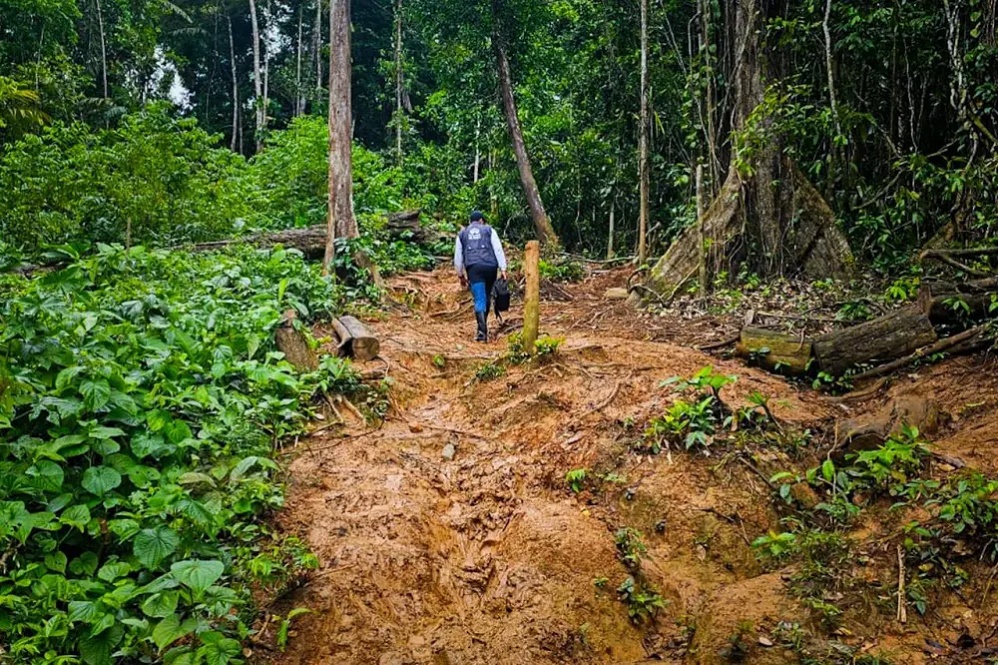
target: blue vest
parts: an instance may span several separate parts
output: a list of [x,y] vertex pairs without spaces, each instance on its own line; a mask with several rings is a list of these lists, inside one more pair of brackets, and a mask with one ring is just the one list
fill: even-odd
[[481,265],[492,267],[498,267],[498,261],[492,246],[492,239],[493,229],[485,224],[474,223],[461,230],[459,237],[462,244],[464,255],[464,266]]

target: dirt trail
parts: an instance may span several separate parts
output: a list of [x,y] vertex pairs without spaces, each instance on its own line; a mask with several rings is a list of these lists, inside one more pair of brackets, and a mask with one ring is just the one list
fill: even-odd
[[[402,277],[391,284],[400,304],[385,320],[368,322],[378,331],[392,382],[395,413],[374,432],[357,422],[344,434],[325,433],[311,437],[292,466],[289,505],[280,518],[282,529],[306,537],[323,567],[285,606],[309,606],[314,612],[297,620],[288,652],[272,659],[281,665],[422,664],[445,665],[555,663],[719,662],[726,640],[748,622],[760,635],[782,619],[804,622],[807,615],[789,600],[779,573],[762,574],[748,542],[779,524],[762,475],[729,457],[639,456],[629,450],[644,423],[672,403],[661,380],[688,375],[708,364],[740,377],[725,398],[737,405],[755,390],[768,396],[779,419],[807,426],[836,416],[836,407],[811,392],[800,392],[776,377],[653,338],[676,339],[682,331],[602,299],[605,287],[622,283],[624,273],[611,273],[565,290],[543,304],[542,331],[566,339],[555,361],[539,370],[523,366],[489,382],[474,381],[476,370],[505,351],[504,339],[485,345],[472,345],[473,319],[451,273],[443,272]],[[649,550],[642,572],[668,603],[655,623],[633,625],[615,590],[631,574],[619,560],[613,534],[623,526],[642,531]],[[564,482],[566,471],[579,468],[613,476],[600,492],[573,495]],[[795,662],[790,652],[759,647],[750,662]]]

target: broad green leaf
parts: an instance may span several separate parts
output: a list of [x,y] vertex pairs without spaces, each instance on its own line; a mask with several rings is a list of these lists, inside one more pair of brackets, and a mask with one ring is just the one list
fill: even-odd
[[233,639],[224,637],[219,633],[213,631],[202,635],[202,639],[205,643],[202,647],[198,649],[198,656],[202,657],[207,665],[226,665],[234,659],[238,658],[241,654],[241,646],[239,642]]
[[164,665],[194,665],[195,661],[195,651],[190,647],[177,647],[165,653],[163,657],[163,661]]
[[149,427],[152,432],[157,432],[163,429],[168,423],[172,421],[172,417],[167,411],[158,409],[148,412],[146,415],[146,421]]
[[60,573],[65,574],[68,562],[66,554],[60,551],[56,551],[45,555],[44,562],[48,569]]
[[96,554],[88,551],[83,553],[78,557],[72,560],[69,567],[72,573],[81,577],[86,577],[93,576],[96,572],[99,562],[98,558]]
[[83,638],[79,641],[78,645],[82,659],[88,665],[112,665],[113,661],[111,656],[114,650],[123,638],[124,630],[121,626],[112,626],[98,635]]
[[180,539],[176,532],[164,526],[144,529],[137,534],[133,542],[133,553],[140,562],[147,568],[154,569],[167,557],[174,553],[179,545]]
[[179,444],[193,437],[193,433],[188,425],[182,421],[178,420],[173,420],[162,429],[168,442],[175,444]]
[[128,540],[140,530],[140,526],[138,522],[132,519],[114,519],[108,521],[108,530],[122,540]]
[[119,561],[106,563],[98,571],[98,578],[108,582],[112,582],[117,579],[126,575],[133,569],[127,562]]
[[109,439],[118,436],[122,436],[126,433],[119,428],[102,426],[98,426],[89,432],[89,437],[96,439]]
[[77,528],[82,532],[91,519],[90,511],[86,505],[79,504],[68,508],[60,515],[59,521],[64,524]]
[[82,485],[85,489],[97,496],[101,497],[120,486],[122,479],[120,474],[115,470],[109,467],[102,466],[88,468],[83,474]]
[[177,482],[182,485],[193,485],[204,484],[210,487],[215,487],[216,484],[214,479],[208,474],[197,472],[188,472],[183,474],[178,478]]
[[144,614],[150,617],[159,618],[164,618],[174,613],[177,607],[179,595],[177,591],[164,591],[150,596],[143,602],[141,608]]
[[90,601],[71,601],[69,604],[69,610],[68,617],[71,622],[81,622],[91,624],[98,620],[104,613],[97,603]]
[[196,592],[201,593],[218,580],[224,572],[224,565],[221,561],[213,560],[186,560],[174,563],[171,567],[172,574],[178,581]]
[[83,397],[83,401],[84,405],[89,411],[94,412],[104,408],[110,401],[111,389],[107,381],[103,379],[96,380],[87,380],[82,382],[80,386],[80,392]]
[[180,615],[176,614],[171,614],[160,621],[153,630],[152,637],[154,644],[161,650],[188,634],[191,630],[185,630],[186,626],[182,624]]
[[47,492],[59,492],[62,488],[64,480],[64,473],[62,467],[52,461],[45,460],[41,460],[31,467],[25,473],[31,479],[32,485],[38,489]]
[[243,477],[252,467],[258,465],[264,468],[274,469],[278,466],[271,460],[257,456],[250,456],[241,460],[233,469],[230,474],[230,480],[237,481]]

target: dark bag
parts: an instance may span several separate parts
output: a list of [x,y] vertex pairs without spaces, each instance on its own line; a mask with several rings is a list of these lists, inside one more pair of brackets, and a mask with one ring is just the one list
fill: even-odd
[[492,298],[494,305],[495,316],[501,321],[502,319],[501,313],[509,310],[510,306],[510,294],[507,281],[501,278],[494,283],[492,294]]

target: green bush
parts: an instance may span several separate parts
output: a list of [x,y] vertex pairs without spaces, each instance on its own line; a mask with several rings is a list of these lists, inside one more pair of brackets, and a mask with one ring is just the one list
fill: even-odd
[[0,626],[9,660],[27,663],[75,662],[76,655],[89,665],[117,662],[238,663],[249,623],[250,584],[270,587],[316,562],[297,543],[273,544],[258,516],[282,505],[284,497],[271,451],[278,440],[301,430],[316,389],[352,390],[359,384],[339,359],[326,359],[320,371],[300,376],[273,346],[273,332],[286,308],[296,309],[304,321],[327,315],[341,301],[339,292],[293,252],[242,249],[208,256],[101,246],[99,254],[33,280],[0,283],[0,431],[6,443],[0,449]]
[[218,138],[198,128],[195,120],[174,118],[164,107],[152,106],[145,111],[124,117],[118,127],[94,132],[82,124],[56,124],[37,135],[28,135],[0,153],[0,232],[6,242],[34,256],[46,245],[73,242],[125,242],[129,234],[135,244],[151,242],[162,247],[189,241],[201,241],[231,235],[252,220],[259,205],[258,196],[244,176],[245,160],[228,150],[217,147]]

